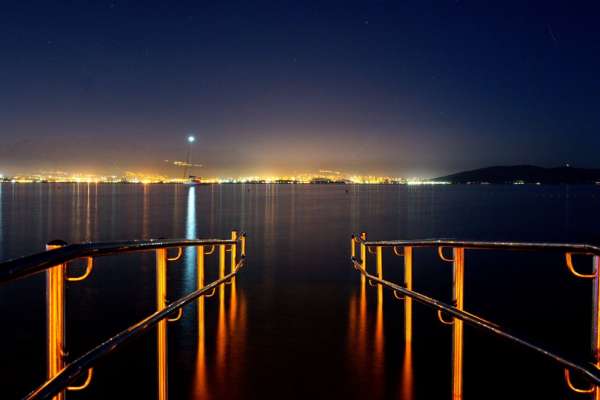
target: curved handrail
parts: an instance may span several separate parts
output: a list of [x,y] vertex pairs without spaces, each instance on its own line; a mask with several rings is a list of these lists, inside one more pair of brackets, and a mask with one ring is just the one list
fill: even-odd
[[68,365],[56,375],[22,399],[27,400],[50,399],[62,391],[73,381],[80,375],[92,367],[102,358],[112,352],[131,339],[138,336],[147,331],[160,321],[166,318],[174,312],[190,303],[194,300],[234,277],[245,264],[245,256],[242,255],[239,262],[236,265],[233,271],[221,278],[177,300],[170,304],[165,308],[155,312],[137,323],[115,335],[78,358]]
[[[377,277],[368,273],[356,257],[350,257],[354,267],[356,269],[369,280],[372,280],[388,288],[401,293],[421,303],[445,312],[472,325],[488,331],[497,336],[505,338],[512,342],[528,348],[549,358],[566,368],[578,371],[581,374],[588,380],[596,385],[600,385],[600,378],[594,370],[583,366],[542,348],[525,340],[511,334],[503,330],[498,326],[477,316],[415,291],[409,290],[401,286]],[[382,242],[370,242],[374,245]],[[410,246],[413,244],[406,244]]]
[[361,239],[359,235],[353,235],[355,242],[370,246],[390,247],[399,246],[422,247],[434,247],[438,246],[445,247],[458,247],[468,249],[476,249],[519,250],[519,251],[532,250],[546,251],[551,250],[599,255],[600,257],[600,247],[588,244],[572,244],[556,243],[534,242],[523,242],[481,241],[470,241],[446,239],[397,240],[377,241],[366,241]]
[[225,239],[154,239],[129,241],[97,242],[74,244],[10,260],[0,263],[0,283],[6,282],[25,277],[66,262],[83,257],[95,257],[126,253],[145,251],[162,248],[213,245],[229,245],[236,244],[246,233],[242,233],[237,240]]

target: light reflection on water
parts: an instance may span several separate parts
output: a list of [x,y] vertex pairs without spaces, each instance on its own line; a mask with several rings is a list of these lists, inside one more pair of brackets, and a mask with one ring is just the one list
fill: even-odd
[[3,203],[4,203],[2,194],[3,188],[4,185],[0,184],[0,260],[4,260],[3,249],[3,233],[4,229],[3,224]]
[[[348,263],[349,233],[366,230],[373,239],[440,237],[494,239],[598,242],[600,221],[598,210],[599,188],[521,187],[434,187],[409,188],[401,186],[215,185],[190,187],[167,185],[30,185],[0,184],[0,258],[4,259],[38,251],[51,239],[63,239],[69,242],[159,237],[228,237],[235,227],[248,232],[248,265],[235,283],[187,309],[181,321],[169,325],[169,385],[172,398],[227,398],[270,397],[287,392],[287,397],[406,398],[449,397],[451,382],[451,332],[438,326],[431,311],[416,305],[413,346],[404,346],[402,304],[377,288],[361,286],[359,276]],[[85,338],[68,334],[70,345],[79,350],[98,342],[153,310],[154,257],[149,254],[125,262],[102,260],[89,281],[69,289],[70,332],[92,332]],[[36,382],[23,360],[37,360],[43,366],[42,332],[43,281],[34,279],[0,287],[0,308],[18,328],[3,330],[2,339],[13,344],[5,353],[0,372],[6,391],[23,394]],[[110,398],[107,382],[124,385],[125,374],[142,397],[152,397],[156,376],[140,367],[145,363],[154,368],[154,338],[140,339],[140,349],[123,350],[120,360],[138,366],[140,371],[107,360],[86,394],[87,398]],[[503,271],[514,264],[487,259],[482,268],[468,253],[466,271],[469,282],[467,305],[494,303],[502,294]],[[447,271],[418,251],[415,257],[415,288],[448,300]],[[169,264],[169,300],[196,288],[196,251],[187,248],[181,261]],[[484,338],[465,338],[465,397],[492,382],[477,375],[477,367],[495,347],[477,351]],[[501,312],[503,308],[515,308],[512,298],[531,298],[531,286],[518,284],[535,276],[525,274],[513,282],[512,296],[498,308],[489,307],[484,310],[517,325],[524,319]],[[558,346],[562,339],[550,329],[556,317],[525,302],[521,314],[535,319],[540,328],[531,332],[549,334],[549,341]],[[535,290],[565,290],[574,302],[588,303],[577,287],[551,286],[562,278],[563,269],[545,269],[548,282],[535,285]],[[560,399],[561,380],[549,379],[550,386],[537,387],[537,395]],[[587,316],[587,310],[561,314],[562,324],[579,327]],[[539,367],[539,361],[502,347],[502,352],[520,358],[524,367]],[[217,254],[207,257],[207,283],[217,277]],[[390,260],[384,262],[385,275],[398,282],[403,281]],[[507,365],[497,353],[495,371],[504,371]],[[107,291],[127,296],[101,301]],[[552,259],[537,263],[546,267],[560,264]],[[572,352],[587,351],[584,345],[565,349]],[[585,342],[588,332],[576,333],[570,333]],[[537,267],[529,258],[522,266]],[[136,301],[126,309],[122,302]],[[558,299],[543,297],[551,304]],[[442,382],[434,388],[429,382]]]
[[[187,211],[185,219],[186,221],[186,231],[185,238],[190,239],[197,238],[197,233],[196,226],[197,222],[196,211],[196,195],[194,186],[190,186],[188,189],[187,198]],[[196,288],[194,286],[195,280],[196,252],[194,247],[189,247],[185,249],[185,258],[184,281],[186,294],[192,291]]]

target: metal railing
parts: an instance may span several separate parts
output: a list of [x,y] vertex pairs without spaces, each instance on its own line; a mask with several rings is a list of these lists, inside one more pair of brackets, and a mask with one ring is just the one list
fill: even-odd
[[[377,287],[380,300],[382,296],[384,287],[393,291],[394,297],[404,302],[405,342],[409,347],[412,339],[412,300],[436,308],[440,322],[453,326],[452,352],[452,392],[454,399],[461,399],[463,391],[462,373],[463,365],[463,322],[467,323],[516,344],[534,351],[557,363],[563,367],[566,384],[573,392],[591,394],[595,400],[600,400],[600,298],[600,247],[578,244],[526,243],[442,240],[414,240],[368,241],[366,233],[351,236],[351,260],[353,265],[361,274],[361,286],[363,291],[367,284]],[[575,362],[512,334],[498,325],[464,310],[464,281],[465,253],[466,249],[493,250],[541,251],[564,252],[567,269],[577,278],[592,280],[591,366]],[[453,270],[452,293],[452,305],[448,304],[413,290],[413,248],[437,248],[439,257],[444,261],[452,263]],[[383,279],[383,248],[391,248],[394,255],[404,257],[404,282],[400,285]],[[592,273],[580,273],[574,268],[573,255],[586,255],[592,257]],[[591,385],[587,388],[578,388],[571,382],[570,371],[575,371]],[[367,254],[375,254],[375,275],[367,271]],[[447,257],[443,251],[448,248],[452,249],[452,258]],[[444,313],[453,316],[451,320],[444,319]],[[360,255],[357,255],[357,245],[360,245]]]
[[[44,271],[46,275],[46,369],[47,381],[23,398],[28,400],[47,399],[64,400],[66,392],[85,389],[92,381],[93,367],[101,359],[114,351],[130,340],[157,326],[158,330],[157,354],[158,374],[158,396],[160,400],[167,400],[167,322],[173,322],[181,318],[184,306],[198,299],[198,316],[203,320],[204,298],[212,296],[219,286],[222,301],[224,284],[230,283],[235,291],[235,277],[245,264],[246,246],[246,234],[232,231],[230,239],[193,239],[145,240],[78,244],[68,245],[60,240],[47,243],[47,251],[0,263],[0,282],[6,282],[25,277]],[[140,321],[115,335],[71,362],[67,364],[65,360],[67,353],[65,346],[65,321],[66,283],[82,281],[92,273],[94,258],[104,256],[154,250],[156,261],[156,311]],[[195,247],[197,255],[196,259],[197,275],[196,290],[170,303],[167,302],[167,262],[178,260],[182,255],[184,247]],[[205,285],[205,256],[215,253],[218,248],[219,259],[218,279]],[[86,268],[84,274],[74,277],[68,276],[68,262],[82,258],[86,260]],[[69,386],[86,371],[87,375],[83,383],[76,386]],[[226,252],[230,253],[230,271],[226,272]],[[170,257],[167,253],[169,248],[177,248],[176,256]],[[169,319],[176,311],[178,315]]]

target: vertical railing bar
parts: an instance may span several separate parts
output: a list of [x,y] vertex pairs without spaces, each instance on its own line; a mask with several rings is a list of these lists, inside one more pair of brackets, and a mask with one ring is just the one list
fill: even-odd
[[225,274],[225,262],[226,246],[224,245],[219,245],[219,279],[223,278]]
[[244,257],[245,257],[246,253],[246,235],[243,231],[242,233],[241,242],[241,256]]
[[[59,373],[64,367],[65,341],[65,271],[65,264],[59,264],[46,270],[46,325],[47,343],[46,347],[47,359],[47,379],[49,380]],[[59,241],[51,241],[46,246],[46,250],[50,250],[64,247],[66,243]],[[53,398],[53,400],[63,400],[66,392],[62,391]]]
[[[360,237],[361,241],[360,245],[361,253],[361,257],[362,267],[364,271],[367,271],[367,264],[366,260],[367,256],[367,251],[364,242],[367,238],[367,233],[365,232],[361,232]],[[365,286],[366,282],[366,278],[364,274],[361,274],[361,285]]]
[[[457,400],[462,399],[463,351],[463,320],[454,317],[453,331],[453,400]],[[464,248],[453,248],[453,301],[456,308],[462,311],[464,304]]]
[[[226,245],[219,245],[219,279],[222,279],[225,275],[226,250]],[[224,285],[220,285],[219,290],[220,299],[220,303],[224,303],[224,293],[225,287]]]
[[[233,325],[236,319],[237,311],[237,296],[236,279],[235,275],[231,280],[230,297],[230,313],[229,317],[233,327]],[[234,272],[237,264],[237,247],[238,231],[235,230],[231,232],[231,240],[234,242],[231,246],[230,258],[231,264],[230,266],[232,274]]]
[[[382,247],[377,245],[376,250],[376,269],[377,275],[379,279],[383,279],[383,270],[382,251]],[[378,294],[381,298],[383,291],[383,286],[382,284],[378,284]]]
[[[229,271],[234,272],[236,266],[237,260],[237,245],[236,245],[238,237],[238,232],[234,230],[234,231],[231,232],[231,241],[232,239],[233,243],[231,246],[230,266],[231,270]],[[232,283],[236,281],[234,276],[231,281]]]
[[[159,320],[157,327],[158,331],[157,336],[158,392],[158,400],[166,400],[168,396],[167,343],[167,319]],[[166,277],[167,253],[166,249],[161,248],[156,250],[156,304],[157,310],[161,310],[166,307],[167,287]]]
[[[600,256],[595,255],[593,258],[593,272],[594,276],[593,280],[592,301],[592,315],[591,340],[592,360],[596,368],[600,369],[600,293]],[[594,400],[600,400],[600,387],[595,386],[594,395]]]
[[[407,245],[404,249],[404,283],[407,290],[412,290],[413,286],[413,269],[412,260],[413,248]],[[404,296],[405,316],[405,343],[411,343],[412,339],[412,298],[409,296]]]

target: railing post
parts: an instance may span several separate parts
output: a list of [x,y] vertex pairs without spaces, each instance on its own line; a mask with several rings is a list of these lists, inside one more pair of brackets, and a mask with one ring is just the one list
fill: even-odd
[[234,272],[237,262],[237,244],[236,244],[238,237],[238,231],[235,230],[231,232],[231,240],[235,242],[231,245],[231,272]]
[[[463,341],[463,320],[454,317],[453,330],[453,399],[456,400],[462,399]],[[453,248],[453,301],[456,308],[463,311],[464,266],[464,248]]]
[[241,242],[241,250],[240,248],[241,256],[244,257],[245,257],[246,253],[246,234],[244,233],[242,233]]
[[[366,260],[367,256],[367,251],[364,242],[367,238],[367,233],[365,232],[361,232],[360,236],[361,242],[360,246],[361,252],[361,256],[362,268],[366,273],[367,264]],[[361,286],[365,286],[366,282],[366,278],[364,274],[361,273]]]
[[[383,364],[384,356],[384,337],[383,304],[383,286],[380,282],[377,286],[377,310],[376,317],[375,340],[375,358],[377,362]],[[376,269],[378,278],[383,279],[382,246],[376,246]]]
[[[376,269],[377,275],[379,279],[383,279],[383,274],[382,253],[382,247],[377,245],[376,250]],[[382,295],[383,290],[383,286],[382,284],[378,284],[378,295]]]
[[[204,281],[204,267],[205,261],[204,246],[197,246],[197,291],[203,288],[205,284]],[[204,331],[204,311],[205,297],[201,295],[198,299],[198,310],[199,332],[199,338],[203,338],[201,340],[203,343]]]
[[[234,275],[231,279],[230,298],[230,311],[229,318],[232,323],[235,321],[237,313],[237,301],[236,282],[236,278]],[[231,232],[231,240],[235,241],[231,246],[231,253],[230,257],[231,263],[230,268],[232,273],[234,272],[237,264],[237,246],[238,232],[235,230]]]
[[379,279],[383,279],[383,274],[382,255],[382,247],[377,245],[376,250],[376,263],[377,275]]
[[219,279],[223,278],[225,274],[225,254],[226,250],[225,245],[219,245]]
[[[197,306],[198,321],[197,366],[196,392],[199,398],[204,398],[206,393],[206,379],[205,356],[205,296],[199,296]],[[201,289],[205,286],[204,271],[205,257],[204,246],[197,246],[197,290]]]
[[[219,279],[223,279],[225,275],[225,271],[226,251],[226,245],[219,245]],[[224,286],[220,284],[220,293],[223,294],[224,292]]]
[[[47,354],[47,379],[51,379],[61,371],[64,367],[65,339],[65,264],[60,264],[46,270],[46,326],[47,342],[46,346]],[[50,241],[46,246],[46,250],[52,250],[66,246],[66,242],[59,240]],[[55,395],[54,400],[65,400],[65,391]]]
[[[593,280],[592,303],[592,324],[591,329],[592,333],[591,338],[592,343],[591,343],[593,362],[596,368],[600,369],[600,275],[600,256],[593,256],[593,272],[595,276]],[[594,395],[594,400],[600,400],[600,387],[595,386]]]
[[[404,249],[404,284],[406,289],[412,291],[413,286],[412,283],[413,279],[412,274],[412,247],[406,246]],[[412,340],[412,298],[409,296],[404,296],[405,309],[404,317],[405,315],[405,342],[409,344]]]
[[[236,265],[237,261],[237,244],[236,244],[238,237],[238,232],[235,230],[231,232],[231,239],[234,243],[231,246],[230,251],[231,249],[230,262],[230,271],[232,274],[235,270]],[[235,276],[231,278],[232,292],[236,291],[235,290]]]
[[[158,375],[158,400],[166,400],[168,397],[168,381],[167,358],[167,319],[159,320],[157,327],[158,331],[157,338],[157,353]],[[166,307],[167,285],[166,273],[167,273],[167,249],[156,249],[156,304],[157,310],[161,310]]]

